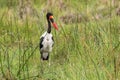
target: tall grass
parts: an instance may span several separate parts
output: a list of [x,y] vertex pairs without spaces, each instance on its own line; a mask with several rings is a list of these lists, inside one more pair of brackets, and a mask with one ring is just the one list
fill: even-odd
[[[96,1],[88,1],[81,0],[81,2],[80,3],[79,0],[74,1],[72,0],[68,1],[65,1],[68,6],[70,6],[67,8],[72,10],[69,12],[73,12],[77,13],[80,11],[87,14],[85,14],[88,19],[88,21],[84,21],[78,24],[76,19],[76,23],[64,24],[64,23],[60,21],[59,17],[70,11],[67,10],[63,12],[62,12],[57,8],[51,9],[54,13],[55,20],[58,24],[59,28],[59,31],[54,31],[56,30],[52,29],[52,33],[54,37],[55,43],[53,50],[50,54],[50,61],[51,65],[49,67],[49,63],[47,61],[43,62],[40,61],[39,45],[39,41],[40,35],[45,31],[44,27],[46,23],[45,15],[42,15],[47,14],[41,11],[40,18],[39,17],[37,21],[30,17],[32,16],[27,16],[23,21],[18,18],[17,11],[13,9],[13,10],[12,14],[10,14],[9,9],[3,6],[0,10],[1,11],[0,16],[0,79],[3,80],[7,79],[8,80],[115,80],[120,79],[120,67],[120,58],[119,54],[120,52],[120,28],[119,23],[120,25],[120,20],[119,16],[116,16],[114,12],[115,7],[110,7],[110,5],[107,5],[106,8],[110,8],[100,13],[103,17],[97,20],[95,14],[99,12],[96,8],[102,5],[103,6],[105,5],[102,3],[97,6],[95,5],[99,3],[95,0]],[[96,7],[95,11],[92,7]],[[43,3],[41,7],[42,9],[44,4]],[[37,5],[40,3],[37,4],[37,0],[35,4]],[[89,4],[87,3],[90,2]],[[109,9],[114,9],[112,10]],[[111,15],[110,17],[108,16]]]

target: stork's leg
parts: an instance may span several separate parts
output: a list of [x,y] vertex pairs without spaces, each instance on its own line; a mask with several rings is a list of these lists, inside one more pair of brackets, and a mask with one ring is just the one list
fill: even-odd
[[43,69],[44,71],[43,67],[44,69],[43,61],[41,57],[40,58],[40,73],[43,74],[44,73]]
[[48,59],[49,63],[49,68],[51,64],[50,61],[51,61],[49,57],[49,61]]

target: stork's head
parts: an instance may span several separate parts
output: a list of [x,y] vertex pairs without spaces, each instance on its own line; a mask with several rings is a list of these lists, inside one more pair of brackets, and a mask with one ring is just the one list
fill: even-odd
[[58,27],[54,21],[53,16],[53,14],[49,12],[46,14],[47,20],[51,21],[52,24],[55,29],[58,30]]

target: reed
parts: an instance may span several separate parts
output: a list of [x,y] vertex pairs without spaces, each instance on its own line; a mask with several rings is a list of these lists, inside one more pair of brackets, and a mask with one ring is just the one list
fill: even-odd
[[[17,7],[18,2],[13,0],[14,5],[9,9],[7,4],[7,0],[1,0],[0,3],[0,79],[3,80],[5,79],[10,80],[66,80],[120,80],[120,58],[119,54],[120,52],[120,17],[116,15],[115,11],[117,6],[118,6],[119,0],[116,0],[116,3],[114,4],[110,1],[102,2],[102,0],[88,0],[90,1],[84,0],[61,0],[61,3],[57,2],[56,4],[52,3],[52,7],[45,7],[47,2],[43,0],[39,1],[40,0],[33,1],[32,7],[33,6],[37,12],[36,14],[32,15],[27,15],[24,19],[20,19],[18,14]],[[53,11],[55,20],[59,27],[59,32],[52,29],[52,33],[54,37],[55,43],[52,51],[50,55],[50,61],[51,65],[49,66],[47,61],[45,62],[41,62],[40,59],[39,45],[40,35],[45,31],[46,27],[46,21],[45,16],[47,9]],[[64,23],[60,18],[64,16],[64,18],[71,19],[71,22]],[[81,15],[81,21],[79,22],[78,14]],[[67,14],[72,17],[65,16]],[[55,9],[53,5],[57,6]]]

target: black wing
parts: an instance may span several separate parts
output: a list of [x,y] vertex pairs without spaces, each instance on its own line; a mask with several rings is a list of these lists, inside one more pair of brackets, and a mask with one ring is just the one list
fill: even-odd
[[40,40],[39,48],[41,49],[43,46],[42,42],[43,42],[44,37],[41,37]]
[[[54,42],[54,38],[52,37],[53,42]],[[52,48],[54,44],[55,43],[53,43]]]

